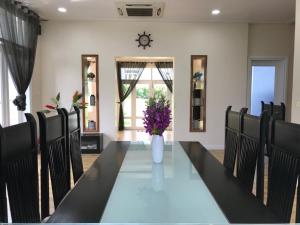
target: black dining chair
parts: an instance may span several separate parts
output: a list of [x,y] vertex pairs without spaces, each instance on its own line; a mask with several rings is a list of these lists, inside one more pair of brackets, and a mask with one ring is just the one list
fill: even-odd
[[37,112],[39,120],[40,128],[40,138],[41,160],[41,210],[42,218],[49,216],[49,176],[48,174],[50,170],[50,176],[53,196],[54,206],[56,208],[69,190],[70,190],[70,157],[68,149],[66,143],[66,134],[65,117],[62,115],[47,116],[44,112]]
[[231,110],[232,106],[228,106],[226,111],[225,126],[225,144],[224,157],[223,164],[225,168],[226,168],[228,172],[233,174],[235,165],[236,157],[237,150],[239,146],[240,126],[240,124],[241,116],[247,112],[247,108],[242,108],[239,113]]
[[272,116],[274,118],[277,120],[283,120],[285,121],[286,108],[284,103],[280,103],[280,105],[273,105]]
[[[271,163],[269,177],[267,206],[276,213],[280,220],[279,223],[288,223],[290,222],[294,198],[299,175],[300,163],[300,125],[287,122],[280,120],[271,119],[270,140],[271,152],[270,159]],[[297,197],[296,223],[300,223],[299,208],[300,187],[298,184]]]
[[76,183],[83,173],[83,166],[81,154],[81,141],[80,120],[80,112],[79,108],[75,106],[73,111],[69,113],[68,112],[65,108],[59,109],[58,108],[58,113],[64,116],[65,117],[66,125],[66,139],[67,147],[70,153],[72,169],[73,174],[74,184]]
[[267,116],[271,117],[273,113],[273,107],[274,103],[272,102],[271,102],[268,104],[263,101],[261,101],[261,113],[265,111],[267,112]]
[[[0,125],[0,140],[1,162],[1,173],[3,176],[3,184],[6,185],[12,221],[14,223],[36,223],[40,222],[39,203],[39,185],[37,153],[36,124],[35,120],[31,114],[26,114],[27,122],[3,128]],[[7,213],[6,217],[4,222],[7,222]],[[6,211],[8,209],[1,209]]]
[[[266,122],[266,140],[269,136],[269,122],[271,118],[272,117],[277,120],[285,120],[285,116],[286,108],[284,103],[282,103],[279,105],[274,105],[273,101],[269,103],[271,104],[267,104],[262,101],[261,102],[261,112],[267,112],[266,117],[267,115]],[[266,148],[265,155],[268,156],[270,155],[270,149],[269,142],[266,143]]]
[[[273,102],[270,102],[270,104],[267,104],[263,101],[261,101],[261,113],[265,112],[266,116],[266,121],[265,119],[266,126],[265,124],[265,129],[266,141],[269,136],[269,123],[271,116],[272,118],[273,110],[273,104],[274,106]],[[265,155],[268,156],[269,156],[270,148],[267,141],[266,142]]]
[[[4,176],[2,169],[0,169],[0,223],[6,223],[8,222],[7,211],[7,205],[6,192],[6,188],[4,180]],[[0,168],[2,168],[2,158],[0,153]]]
[[285,104],[283,102],[278,105],[274,105],[273,101],[272,103],[271,101],[270,104],[263,103],[265,102],[263,101],[261,101],[261,112],[267,111],[267,115],[276,119],[277,120],[285,120],[286,110]]
[[[7,205],[6,192],[4,180],[2,170],[0,170],[0,223],[7,223]],[[1,167],[1,157],[0,159],[0,169]]]
[[254,181],[255,171],[257,172],[256,181],[256,194],[257,198],[263,202],[264,192],[264,151],[266,139],[265,138],[265,128],[266,124],[267,112],[265,112],[259,117],[248,114],[241,115],[241,122],[240,145],[237,155],[237,177],[246,189],[250,192],[252,192],[253,186]]

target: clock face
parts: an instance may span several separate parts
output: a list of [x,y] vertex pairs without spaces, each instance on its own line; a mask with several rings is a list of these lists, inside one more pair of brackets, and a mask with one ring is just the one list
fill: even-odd
[[141,34],[138,34],[138,39],[135,40],[139,43],[138,47],[142,46],[145,49],[147,46],[150,47],[152,46],[150,44],[153,40],[150,38],[151,34],[146,34],[146,32],[145,32]]
[[147,35],[144,35],[140,36],[140,41],[139,41],[141,45],[145,46],[149,44],[150,40],[150,39]]

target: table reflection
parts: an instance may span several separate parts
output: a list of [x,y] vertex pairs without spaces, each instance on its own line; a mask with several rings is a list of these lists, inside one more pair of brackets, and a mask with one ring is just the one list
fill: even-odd
[[156,164],[152,162],[151,151],[151,147],[142,143],[131,144],[126,155],[102,217],[101,222],[112,223],[208,223],[227,223],[227,220],[205,185],[199,176],[191,176],[191,168],[193,166],[179,143],[177,142],[170,144],[166,144],[164,149],[164,161],[160,164]]
[[163,191],[164,187],[164,178],[165,180],[164,173],[164,165],[162,164],[152,163],[152,186],[154,191],[156,192]]

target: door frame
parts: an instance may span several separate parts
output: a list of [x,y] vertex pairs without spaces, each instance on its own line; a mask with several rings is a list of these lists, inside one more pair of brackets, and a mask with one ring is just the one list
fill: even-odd
[[[284,91],[283,102],[286,103],[287,99],[287,90],[288,62],[288,57],[283,56],[281,57],[279,56],[278,58],[277,56],[273,57],[253,56],[252,56],[248,58],[248,67],[247,78],[246,97],[246,104],[248,108],[248,112],[251,112],[251,98],[252,78],[252,63],[255,61],[267,61],[274,62],[274,61],[278,62],[279,66],[279,68],[284,77],[283,76]],[[277,84],[277,80],[278,78],[276,77],[275,85]]]

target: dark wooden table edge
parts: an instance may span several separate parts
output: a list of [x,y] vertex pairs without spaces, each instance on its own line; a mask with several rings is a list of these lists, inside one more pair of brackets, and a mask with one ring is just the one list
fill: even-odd
[[[279,218],[269,209],[256,198],[253,194],[248,192],[241,184],[236,177],[226,171],[225,167],[199,142],[179,141],[180,144],[194,166],[200,176],[213,196],[230,223],[258,224],[259,223],[281,223]],[[233,188],[229,190],[236,193],[235,199],[234,196],[230,196],[231,192],[223,193],[216,187],[221,184],[223,188]],[[214,178],[215,182],[212,182],[211,176],[214,176],[219,174],[219,178],[224,179],[219,182]],[[232,204],[235,202],[245,204],[250,207],[247,211],[245,207],[242,207],[238,204]],[[202,165],[209,162],[212,165],[206,166]],[[196,157],[197,154],[200,154],[204,157]],[[202,162],[197,160],[201,158]]]
[[[108,145],[77,182],[73,188],[67,194],[59,205],[55,211],[50,217],[47,223],[99,223],[101,219],[103,213],[113,187],[130,143],[129,141],[111,141]],[[91,209],[85,208],[84,205],[72,204],[75,198],[75,202],[77,197],[86,197],[84,191],[85,187],[90,187],[88,196],[93,196],[94,191],[99,191],[104,188],[105,193],[100,193],[100,199],[95,202],[100,210],[96,212]],[[112,169],[112,166],[107,164],[111,164],[114,166],[113,173],[109,173],[105,175],[110,175],[110,182],[102,186],[101,180],[92,180],[91,177],[93,177],[93,172],[98,171],[98,172],[108,168]],[[102,160],[105,156],[109,156],[111,160],[115,160],[113,162],[109,162]],[[100,188],[99,190],[94,189],[94,185]],[[104,174],[103,178],[108,179]],[[87,181],[89,185],[86,185]]]

